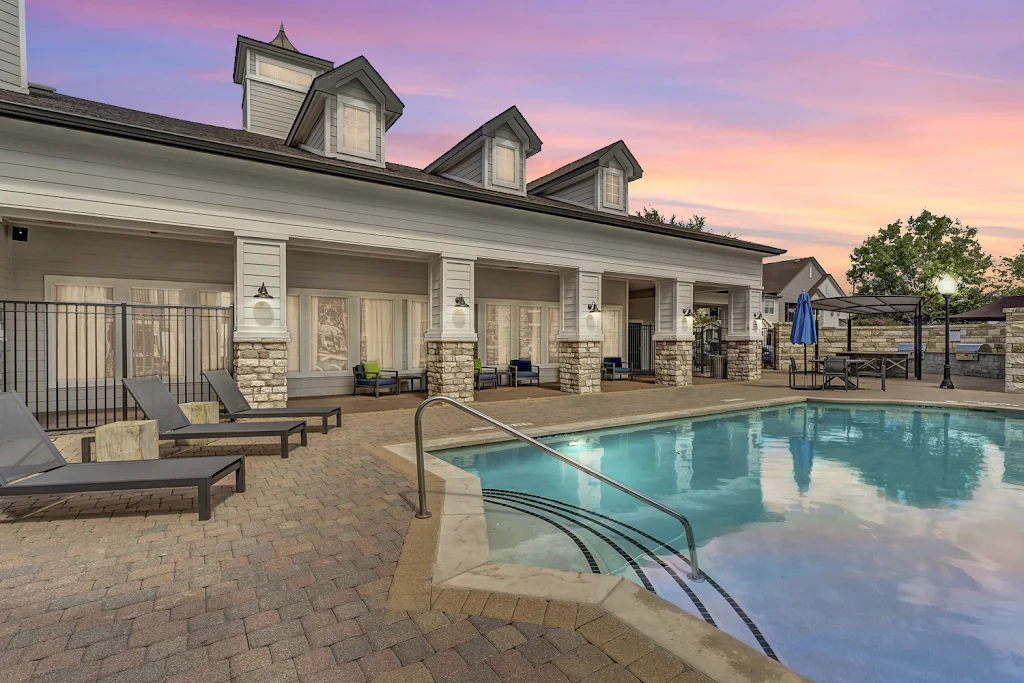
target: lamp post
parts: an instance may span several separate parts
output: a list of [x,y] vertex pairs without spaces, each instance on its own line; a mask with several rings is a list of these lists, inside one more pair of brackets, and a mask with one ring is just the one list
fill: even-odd
[[951,276],[947,274],[937,279],[935,284],[938,291],[944,298],[945,310],[945,350],[944,373],[940,388],[947,389],[953,389],[954,387],[951,377],[950,356],[950,302],[951,296],[955,294],[958,288],[958,282]]

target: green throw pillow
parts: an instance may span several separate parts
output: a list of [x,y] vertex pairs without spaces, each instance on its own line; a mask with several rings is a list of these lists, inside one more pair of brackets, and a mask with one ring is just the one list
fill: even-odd
[[380,372],[380,365],[379,361],[367,361],[363,363],[365,374],[367,379],[376,379]]

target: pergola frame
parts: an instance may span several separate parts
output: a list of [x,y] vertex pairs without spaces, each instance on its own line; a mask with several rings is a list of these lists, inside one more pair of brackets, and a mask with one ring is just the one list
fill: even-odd
[[911,313],[914,317],[914,357],[915,379],[922,380],[922,359],[921,347],[923,340],[922,318],[924,297],[907,295],[864,295],[862,296],[848,296],[825,298],[812,301],[812,309],[841,312],[849,314],[847,318],[847,351],[852,353],[852,314],[877,315],[891,315],[905,313]]

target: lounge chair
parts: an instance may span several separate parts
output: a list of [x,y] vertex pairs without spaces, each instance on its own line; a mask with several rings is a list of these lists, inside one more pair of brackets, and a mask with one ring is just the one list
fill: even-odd
[[379,368],[379,361],[369,361],[356,365],[353,369],[354,378],[353,395],[360,389],[372,389],[375,397],[379,398],[381,390],[399,394],[400,388],[397,370],[383,370]]
[[539,386],[539,366],[533,365],[530,359],[518,359],[510,362],[509,369],[512,373],[512,386],[519,386],[521,382],[532,383]]
[[[237,423],[191,424],[160,378],[156,376],[128,378],[121,380],[147,418],[158,422],[159,438],[163,440],[273,436],[280,438],[282,458],[288,458],[288,439],[291,434],[299,432],[302,446],[307,446],[307,429],[305,421],[270,421]],[[91,445],[96,436],[87,436],[82,439],[83,462],[89,462],[91,458]]]
[[[850,365],[845,357],[827,357],[823,365],[821,389],[831,388],[833,379],[842,379],[843,383],[843,387],[847,392],[852,384],[851,377],[856,377],[850,373]],[[859,378],[855,388],[859,388]]]
[[231,473],[235,472],[235,492],[245,492],[245,456],[221,456],[96,463],[67,463],[18,395],[13,393],[0,393],[0,496],[41,495],[120,490],[194,487],[198,489],[199,520],[211,519],[211,486]]
[[498,382],[497,367],[483,366],[481,359],[474,359],[474,389],[481,390],[485,384],[490,384],[493,388],[497,388]]
[[321,433],[327,434],[329,417],[335,414],[337,427],[341,427],[341,407],[267,408],[252,408],[227,370],[205,370],[203,374],[224,406],[228,417],[232,420],[247,418],[282,418],[321,417]]
[[603,360],[603,378],[609,379],[613,381],[623,378],[633,380],[633,371],[628,363],[623,363],[622,357],[605,357]]

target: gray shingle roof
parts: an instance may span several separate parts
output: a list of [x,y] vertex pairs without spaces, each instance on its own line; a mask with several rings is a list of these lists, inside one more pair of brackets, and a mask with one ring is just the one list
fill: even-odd
[[813,261],[812,256],[798,259],[764,263],[762,269],[762,284],[765,294],[777,294],[791,282],[793,278]]

